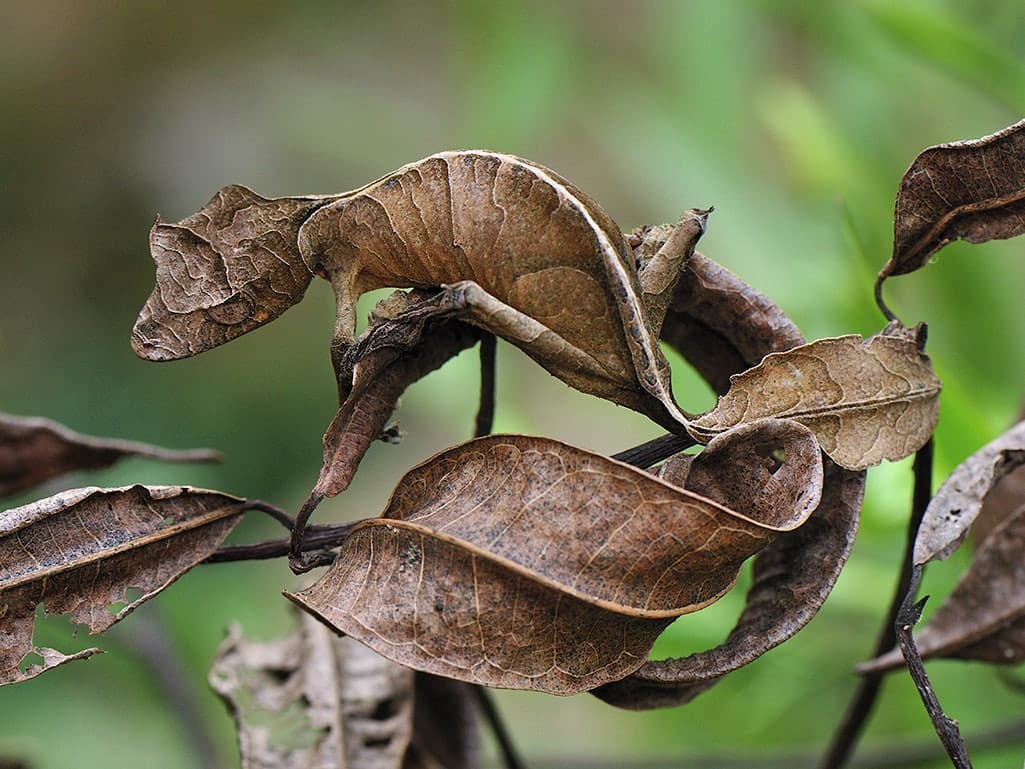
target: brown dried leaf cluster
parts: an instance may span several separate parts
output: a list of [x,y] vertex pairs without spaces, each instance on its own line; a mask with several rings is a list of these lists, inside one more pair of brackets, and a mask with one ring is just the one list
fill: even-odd
[[[669,485],[633,467],[548,439],[511,436],[487,437],[446,451],[404,476],[383,516],[359,525],[342,547],[334,566],[318,583],[290,597],[338,629],[392,658],[421,670],[488,685],[573,694],[621,678],[643,663],[653,642],[672,618],[707,605],[732,586],[741,563],[777,533],[798,527],[818,504],[821,466],[813,437],[797,424],[770,421],[746,428],[766,447],[786,446],[788,461],[773,471],[770,451],[748,451],[748,434],[723,435],[720,447],[697,459],[690,471],[700,492]],[[739,467],[762,484],[739,483],[724,470]]]
[[[710,211],[690,209],[673,224],[641,227],[626,236],[597,203],[550,169],[511,155],[473,150],[436,154],[338,195],[267,199],[239,186],[224,187],[202,210],[175,224],[157,221],[150,235],[157,283],[132,332],[135,352],[154,361],[192,356],[255,329],[296,304],[315,275],[331,282],[338,315],[331,349],[340,407],[325,435],[322,471],[294,528],[293,557],[309,513],[321,498],[344,492],[408,386],[478,341],[500,335],[572,387],[641,412],[682,439],[704,444],[699,454],[674,456],[652,473],[546,437],[492,436],[449,448],[404,475],[383,515],[356,524],[317,583],[287,596],[320,620],[388,658],[330,635],[307,616],[293,637],[259,645],[231,635],[211,677],[237,717],[245,766],[469,767],[476,761],[469,721],[448,732],[436,719],[441,708],[468,714],[466,687],[434,677],[563,694],[591,691],[609,703],[636,709],[682,704],[791,636],[810,620],[827,597],[853,545],[867,466],[911,455],[929,440],[936,425],[940,384],[924,351],[924,328],[892,323],[871,338],[848,336],[806,342],[782,309],[695,250]],[[32,646],[33,613],[39,604],[101,631],[212,552],[240,518],[247,502],[213,492],[135,486],[118,490],[83,489],[0,514],[0,683],[17,681],[80,656]],[[1022,234],[1025,217],[1025,122],[992,136],[925,150],[905,175],[897,200],[894,253],[879,280],[916,269],[953,238],[976,242]],[[1025,654],[1025,570],[1022,566],[1025,508],[1010,505],[990,528],[963,580],[918,635],[923,654],[1018,662]],[[83,438],[55,425],[0,418],[0,493],[14,491],[74,468],[100,466],[128,454],[181,458],[151,447]],[[1025,459],[1021,424],[965,462],[935,495],[916,544],[917,564],[945,556],[960,542],[996,482]],[[720,646],[679,660],[648,661],[653,641],[676,616],[705,607],[730,589],[744,560],[754,556],[754,580],[737,625]],[[716,407],[702,416],[685,412],[675,402],[660,340],[679,351],[721,396]],[[354,308],[361,294],[380,287],[403,289],[381,303],[358,338]],[[24,667],[33,651],[43,665]],[[892,653],[872,665],[895,664]]]
[[[1025,498],[1021,497],[1020,478],[1012,474],[1025,464],[1025,421],[1019,423],[966,459],[945,481],[928,506],[915,543],[914,557],[917,565],[948,557],[961,543],[985,506],[990,505],[992,519],[982,537],[977,538],[972,562],[955,587],[914,637],[922,657],[959,657],[1009,665],[1025,660],[1025,559],[1021,558],[1025,541]],[[893,669],[903,662],[900,653],[895,650],[861,666],[862,671]],[[992,505],[1000,501],[1004,509],[995,512]],[[1003,497],[994,497],[994,493],[1003,491]]]

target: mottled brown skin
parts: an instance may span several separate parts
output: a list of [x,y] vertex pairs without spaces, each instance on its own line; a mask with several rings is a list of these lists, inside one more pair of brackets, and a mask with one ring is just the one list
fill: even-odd
[[704,228],[706,212],[686,212],[674,237],[668,240],[638,281],[637,265],[616,224],[595,202],[550,170],[516,157],[483,151],[441,153],[409,165],[359,189],[336,196],[266,199],[238,186],[226,187],[200,212],[176,224],[156,223],[150,242],[158,266],[157,286],[136,324],[132,341],[137,353],[154,361],[185,357],[230,340],[272,319],[299,300],[314,274],[330,281],[336,291],[338,310],[332,354],[340,381],[344,376],[342,360],[355,341],[355,306],[360,294],[378,287],[437,289],[446,292],[447,313],[506,338],[573,387],[645,413],[669,429],[681,432],[687,418],[672,401],[668,366],[657,344],[657,332],[676,281]]

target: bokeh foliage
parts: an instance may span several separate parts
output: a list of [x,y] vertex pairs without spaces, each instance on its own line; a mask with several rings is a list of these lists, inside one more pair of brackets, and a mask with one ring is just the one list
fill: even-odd
[[[883,323],[871,300],[872,277],[889,255],[894,193],[903,170],[925,145],[990,133],[1025,116],[1025,18],[1015,3],[986,0],[674,2],[380,2],[107,4],[49,0],[8,9],[0,57],[5,172],[0,194],[0,409],[55,418],[79,430],[178,446],[213,445],[227,454],[223,467],[163,467],[139,461],[72,480],[76,484],[189,482],[298,507],[319,466],[319,437],[333,413],[334,390],[327,353],[334,307],[325,284],[273,325],[193,360],[156,366],[135,359],[126,343],[130,326],[152,283],[145,236],[156,212],[173,221],[195,210],[221,185],[238,180],[267,195],[337,192],[442,148],[485,147],[522,155],[557,169],[601,202],[622,226],[673,220],[683,207],[716,205],[702,249],[778,302],[811,338],[877,330]],[[824,743],[854,684],[850,665],[867,655],[892,586],[910,497],[908,463],[871,472],[863,528],[851,563],[819,618],[795,639],[680,710],[641,714],[618,712],[586,696],[565,700],[519,693],[500,696],[527,755],[609,756],[814,751]],[[296,584],[284,562],[210,566],[195,571],[101,642],[111,653],[0,692],[0,754],[22,753],[40,767],[137,766],[157,754],[163,767],[195,767],[179,723],[138,652],[133,623],[163,623],[178,650],[226,766],[235,760],[230,721],[203,682],[216,646],[231,618],[260,638],[280,635],[290,619],[279,589]],[[888,302],[905,320],[930,322],[930,352],[945,383],[938,440],[938,477],[1010,423],[1023,397],[1025,318],[1020,310],[1025,271],[1021,241],[974,246],[954,244],[926,271],[887,283]],[[351,490],[320,511],[340,518],[376,514],[404,469],[468,435],[477,388],[475,358],[468,353],[406,394],[400,416],[406,442],[374,449]],[[600,450],[619,451],[659,432],[636,415],[570,391],[508,347],[501,348],[498,430],[544,434]],[[940,695],[967,735],[1025,710],[1025,703],[982,666],[937,661],[930,666]],[[928,737],[932,732],[911,685],[899,674],[888,683],[868,744]],[[740,607],[737,591],[712,609],[677,621],[655,651],[679,655],[720,641]],[[676,360],[676,398],[690,411],[711,406],[710,393]],[[929,573],[925,590],[942,595],[964,557]],[[1014,747],[976,759],[978,768],[1021,761]],[[279,536],[270,525],[244,524],[241,538]],[[67,644],[68,629],[50,622],[43,631]]]

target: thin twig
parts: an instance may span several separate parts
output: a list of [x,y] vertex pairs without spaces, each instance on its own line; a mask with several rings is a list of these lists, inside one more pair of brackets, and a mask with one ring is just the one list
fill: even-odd
[[[496,340],[493,334],[484,332],[481,336],[480,348],[481,384],[480,405],[475,424],[475,437],[487,436],[492,432],[495,401]],[[472,684],[471,690],[484,717],[495,735],[506,769],[526,769],[514,746],[512,738],[503,721],[487,689],[479,684]]]
[[514,746],[510,735],[496,707],[488,690],[480,685],[474,685],[472,688],[480,708],[495,736],[502,756],[505,769],[526,769],[526,765],[519,756]]
[[185,742],[192,751],[198,768],[213,769],[221,765],[217,750],[193,680],[187,673],[187,667],[178,648],[171,637],[165,618],[156,602],[145,606],[133,623],[126,623],[120,635],[121,641],[142,660],[165,696],[168,706],[181,725]]
[[922,574],[923,566],[914,566],[912,580],[895,624],[897,639],[911,677],[914,682],[939,738],[956,769],[971,769],[971,763],[956,721],[946,716],[931,685],[913,637],[912,630],[919,619],[928,596],[915,604],[914,599]]
[[480,373],[481,387],[479,407],[475,423],[474,437],[489,435],[492,431],[495,407],[496,377],[496,339],[494,334],[482,331],[480,345]]
[[[914,543],[926,508],[931,497],[933,457],[933,441],[931,438],[916,454],[913,467],[914,485],[911,512],[907,531],[901,571],[887,614],[879,631],[873,653],[870,658],[874,659],[893,648],[896,643],[895,622],[912,579]],[[818,765],[818,769],[838,769],[846,764],[853,752],[876,702],[884,677],[882,672],[867,674],[861,679],[827,750]]]
[[246,510],[254,510],[266,513],[272,518],[278,522],[285,528],[291,531],[295,525],[295,519],[281,508],[267,502],[260,500],[246,500]]
[[877,306],[889,323],[899,319],[897,317],[885,302],[882,294],[882,290],[885,277],[881,273],[877,278],[874,289],[874,295]]
[[692,446],[696,445],[696,441],[688,435],[667,434],[612,455],[613,459],[644,469],[651,466]]
[[[207,558],[203,563],[219,563],[236,561],[269,559],[291,555],[291,539],[280,539],[251,544],[223,546]],[[354,522],[334,525],[330,524],[311,526],[306,530],[306,535],[301,545],[301,552],[322,551],[339,546],[347,537],[356,523]]]

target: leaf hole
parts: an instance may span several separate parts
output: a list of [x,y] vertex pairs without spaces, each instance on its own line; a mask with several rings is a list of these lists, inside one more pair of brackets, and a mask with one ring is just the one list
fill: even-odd
[[168,526],[173,525],[175,521],[175,520],[172,516],[168,515],[163,518],[163,523]]
[[107,605],[106,610],[111,616],[116,616],[127,607],[143,598],[143,591],[138,588],[131,587],[124,590],[123,600],[114,601]]
[[27,672],[30,667],[45,664],[44,658],[33,650],[26,655],[18,666],[18,671],[22,673]]
[[379,702],[374,709],[370,716],[372,720],[383,721],[388,720],[398,714],[399,706],[396,698],[389,698]]

